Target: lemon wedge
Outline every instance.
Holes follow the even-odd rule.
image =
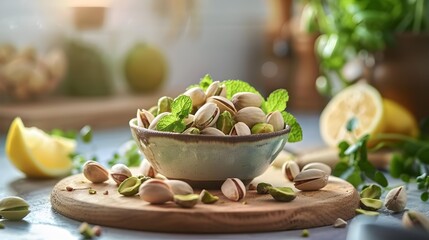
[[[324,140],[326,144],[332,147],[336,147],[340,141],[344,140],[353,141],[353,136],[347,132],[346,127],[347,122],[352,118],[356,118],[358,121],[358,125],[354,132],[354,136],[358,138],[366,134],[370,134],[373,136],[384,131],[384,111],[383,100],[380,94],[376,89],[364,82],[361,82],[346,88],[333,97],[322,112],[320,118],[320,131],[322,139]]]
[[[383,133],[393,133],[411,136],[412,137],[418,137],[420,131],[419,128],[418,123],[415,117],[405,108],[399,104],[389,99],[383,99],[383,103],[385,115],[385,120],[384,124],[385,124],[384,128]]]
[[[21,171],[26,174],[27,177],[38,178],[51,178],[64,176],[70,173],[72,168],[72,162],[69,156],[75,149],[77,141],[57,136],[51,136],[40,129],[34,127],[26,128],[20,118],[15,118],[9,129],[6,141],[6,153],[10,161]]]

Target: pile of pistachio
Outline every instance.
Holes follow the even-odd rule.
[[[260,107],[264,101],[260,94],[249,92],[239,92],[233,95],[230,101],[225,97],[228,90],[225,85],[218,81],[214,81],[208,87],[206,91],[199,87],[194,87],[183,93],[183,96],[188,96],[192,101],[189,113],[186,111],[183,121],[183,127],[172,129],[174,130],[166,130],[159,126],[161,119],[172,114],[176,110],[172,109],[174,99],[168,97],[163,97],[158,100],[158,104],[148,110],[140,109],[137,112],[138,126],[153,130],[168,131],[176,132],[186,134],[197,134],[222,136],[227,135],[246,135],[266,133],[282,130],[286,126],[281,111],[273,111],[266,115]]]
[[[302,191],[315,191],[320,189],[326,186],[328,182],[328,178],[331,173],[331,168],[327,165],[323,163],[317,162],[306,164],[301,170],[298,165],[295,161],[290,160],[285,162],[282,167],[282,171],[284,175],[289,181],[294,182],[294,187]]]
[[[9,196],[11,197],[6,197],[0,200],[0,217],[8,220],[17,221],[21,220],[30,213],[29,206],[29,204],[23,199],[19,197],[13,196]]]

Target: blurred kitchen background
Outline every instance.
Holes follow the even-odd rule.
[[[319,75],[319,66],[315,54],[315,40],[318,35],[307,31],[309,27],[302,17],[310,12],[303,7],[306,1],[279,0],[215,0],[71,0],[65,1],[43,0],[0,1],[0,131],[4,133],[15,116],[21,116],[27,125],[49,129],[53,126],[63,128],[79,128],[87,123],[96,128],[118,126],[125,126],[137,108],[148,108],[156,103],[159,96],[166,95],[175,96],[184,91],[187,86],[197,83],[208,72],[215,80],[242,79],[254,85],[265,95],[278,88],[286,88],[290,95],[289,110],[294,111],[319,113],[329,98],[320,94],[316,89],[316,80]],[[350,72],[353,78],[361,77],[363,70],[357,65]],[[412,89],[425,89],[429,81],[417,81],[417,87]],[[429,56],[428,47],[416,49],[421,55]],[[427,71],[417,73],[422,78],[429,78]],[[323,80],[318,79],[319,88],[325,88]],[[421,57],[418,61],[422,65]]]

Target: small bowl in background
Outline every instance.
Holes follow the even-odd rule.
[[[129,123],[132,135],[137,144],[147,159],[157,171],[170,179],[177,179],[185,181],[197,188],[219,188],[226,178],[239,178],[247,185],[256,177],[265,172],[275,158],[280,153],[287,141],[290,130],[289,126],[283,130],[271,133],[243,136],[216,136],[183,134],[155,131],[137,126],[136,119],[132,119]]]

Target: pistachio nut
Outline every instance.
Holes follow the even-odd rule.
[[[195,194],[188,194],[186,195],[174,195],[174,202],[181,207],[186,208],[191,208],[195,206],[198,203],[199,199],[199,195]]]
[[[149,111],[155,118],[157,116],[158,112],[158,107],[156,106],[152,106],[152,107],[148,109],[148,113]]]
[[[269,188],[268,192],[276,201],[285,202],[289,202],[295,199],[296,197],[296,195],[292,188],[288,187],[271,187],[273,188]]]
[[[386,208],[394,212],[399,212],[404,210],[406,206],[407,202],[407,196],[405,188],[402,186],[400,186],[389,191],[385,198],[385,204]]]
[[[149,126],[148,129],[153,130],[155,130],[160,119],[164,117],[165,116],[171,114],[168,112],[165,112],[158,114],[152,121]]]
[[[273,187],[271,184],[262,182],[260,184],[259,182],[257,186],[256,187],[257,193],[260,194],[267,194],[269,193],[269,189]]]
[[[188,89],[183,95],[189,96],[190,97],[192,101],[192,105],[194,108],[198,108],[202,106],[206,101],[206,95],[204,91],[201,88],[197,87],[193,87],[195,88]]]
[[[154,119],[154,116],[150,112],[143,109],[138,109],[137,112],[137,120],[138,126],[146,128],[148,128],[150,124]]]
[[[324,171],[327,175],[331,175],[331,168],[327,164],[319,162],[314,162],[312,163],[307,164],[302,168],[302,172],[303,171],[310,169],[318,169]]]
[[[208,128],[204,128],[200,133],[203,135],[222,136],[226,136],[225,135],[223,132],[216,128],[212,127],[206,127]]]
[[[363,198],[369,198],[376,199],[380,199],[382,192],[382,188],[377,185],[373,184],[367,185],[369,186],[364,187],[360,193],[360,197]]]
[[[156,179],[149,179],[142,184],[139,189],[139,193],[138,193],[141,199],[152,204],[162,204],[166,202],[174,200],[173,199],[173,193],[169,185],[162,180]]]
[[[195,118],[195,116],[191,114],[190,114],[185,118],[183,119],[185,120],[183,120],[186,127],[187,128],[191,127],[193,125]]]
[[[250,129],[245,123],[241,122],[237,122],[232,128],[230,134],[230,135],[243,136],[247,135],[251,135],[251,131]]]
[[[195,114],[195,118],[194,123],[195,127],[196,127],[201,130],[207,127],[213,126],[216,122],[220,114],[220,111],[216,104],[212,103],[206,103],[200,108],[198,110]]]
[[[360,214],[368,216],[378,216],[379,214],[379,212],[366,210],[362,209],[355,209],[355,212],[356,214]]]
[[[360,201],[360,207],[365,210],[374,211],[376,211],[382,208],[383,204],[383,203],[381,200],[377,199],[365,198],[361,198]]]
[[[108,180],[109,178],[109,173],[107,169],[103,167],[100,163],[93,161],[87,161],[83,166],[83,174],[85,178],[94,183],[102,183]]]
[[[404,213],[402,220],[403,225],[407,228],[416,228],[424,230],[428,232],[429,232],[429,218],[423,214],[419,212],[415,211],[408,211]]]
[[[120,184],[118,188],[118,192],[122,195],[127,196],[132,196],[136,195],[139,191],[139,188],[142,183],[142,181],[140,178],[132,176],[126,179]]]
[[[124,181],[126,179],[132,176],[132,174],[130,170],[126,165],[122,164],[118,163],[120,164],[116,164],[111,167],[110,174],[112,178],[118,185]]]
[[[226,97],[226,88],[224,84],[222,84],[218,81],[213,81],[209,86],[206,91],[206,97],[208,98],[214,96],[219,96]]]
[[[261,108],[255,107],[245,107],[238,111],[235,115],[234,120],[237,122],[243,122],[250,128],[251,128],[257,123],[261,123],[266,121],[266,117],[264,113]]]
[[[263,100],[261,96],[257,94],[248,92],[240,92],[233,95],[231,100],[237,110],[239,110],[246,107],[255,107],[259,108],[262,104]]]
[[[140,164],[139,168],[139,172],[145,176],[152,178],[155,178],[158,172],[157,173],[156,168],[155,170],[147,159],[143,159],[141,163]]]
[[[233,116],[237,111],[234,106],[232,102],[226,98],[221,96],[213,96],[207,99],[208,104],[209,103],[215,103],[218,107],[219,108],[221,113],[225,111],[229,111]]]
[[[158,102],[157,109],[158,107],[157,115],[164,112],[171,112],[171,105],[173,101],[174,100],[170,97],[164,96],[158,100]]]
[[[337,218],[333,225],[334,228],[345,228],[347,226],[347,222],[341,218]]]
[[[279,131],[285,128],[285,123],[282,114],[279,112],[281,111],[275,111],[273,112],[268,114],[267,117],[267,123],[271,124],[273,126],[274,130],[275,131]]]
[[[258,134],[269,133],[274,132],[274,129],[272,125],[268,123],[256,123],[251,129],[251,133],[254,134]]]
[[[318,190],[326,186],[328,182],[328,175],[324,171],[317,169],[308,169],[310,170],[303,171],[298,174],[294,179],[295,187],[300,190],[305,191],[313,191]]]
[[[232,128],[235,123],[232,116],[230,112],[226,111],[224,111],[219,117],[216,123],[216,128],[223,132],[227,136],[230,132]]]
[[[19,197],[13,196],[9,197],[6,197],[0,200],[0,215],[2,218],[15,221],[23,219],[26,215],[28,215],[30,211],[29,208],[29,204],[23,199]]]
[[[202,203],[207,204],[212,204],[218,201],[219,199],[219,197],[214,195],[207,191],[208,190],[203,189],[200,194],[199,196]]]
[[[187,129],[182,133],[185,134],[192,134],[196,135],[200,134],[200,130],[199,129],[194,127],[191,127]]]
[[[179,180],[165,180],[165,183],[168,184],[175,195],[186,195],[194,193],[193,188],[187,183],[183,181]]]
[[[285,177],[290,181],[294,181],[295,177],[300,173],[299,165],[294,161],[293,160],[289,160],[284,163],[282,167],[282,172]]]
[[[245,186],[241,180],[237,178],[229,178],[222,184],[221,188],[221,192],[222,192],[224,196],[233,201],[238,201],[244,198],[246,194],[246,190]]]

